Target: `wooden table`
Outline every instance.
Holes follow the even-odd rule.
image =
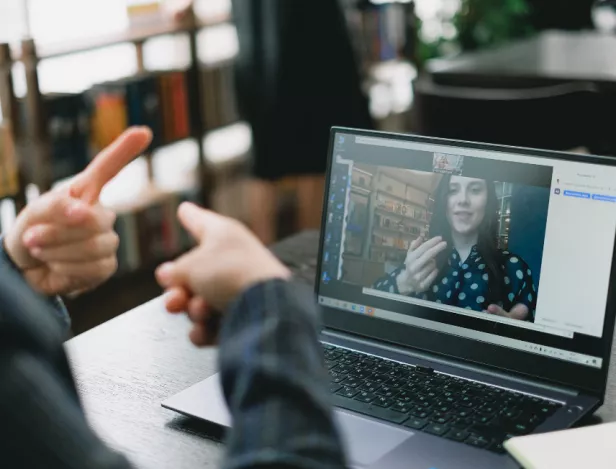
[[[616,92],[616,36],[587,31],[582,32],[547,31],[534,37],[491,49],[474,53],[463,54],[456,58],[434,60],[429,63],[428,68],[437,83],[453,85],[476,84],[489,83],[493,85],[502,84],[506,85],[527,84],[536,86],[566,82],[581,81],[593,83]]]
[[[171,316],[165,312],[161,300],[156,299],[68,342],[66,347],[72,363],[88,417],[93,426],[110,445],[126,453],[138,467],[186,469],[218,467],[223,452],[220,431],[205,423],[197,422],[161,408],[160,403],[166,398],[216,373],[216,349],[196,350],[187,340],[188,322],[183,316]],[[313,282],[316,263],[318,233],[308,232],[289,239],[274,247],[274,252],[296,272],[297,276],[309,283]],[[607,403],[591,421],[616,421],[616,371],[613,366]]]

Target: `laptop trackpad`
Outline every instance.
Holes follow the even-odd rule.
[[[355,415],[339,411],[335,411],[336,419],[342,434],[343,441],[350,461],[353,465],[365,466],[369,466],[373,464],[413,435],[411,432],[375,422]]]

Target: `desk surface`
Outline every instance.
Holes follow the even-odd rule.
[[[94,427],[109,444],[128,455],[138,467],[188,469],[217,467],[223,452],[223,445],[214,439],[220,436],[217,431],[207,424],[193,421],[160,407],[162,400],[216,373],[216,350],[196,350],[188,341],[188,321],[183,317],[166,314],[161,302],[158,298],[68,342],[67,347],[88,417]],[[274,247],[276,254],[307,282],[313,282],[316,260],[318,234],[310,232],[289,239]],[[602,421],[616,421],[616,359],[613,359],[607,403],[597,414]]]
[[[608,35],[595,32],[579,32],[547,31],[529,39],[510,43],[493,49],[473,53],[463,54],[453,59],[438,59],[430,62],[428,69],[437,77],[450,78],[453,85],[456,80],[474,77],[488,77],[494,79],[518,79],[554,81],[585,81],[616,84],[616,35]]]

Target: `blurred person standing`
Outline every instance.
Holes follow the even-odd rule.
[[[324,179],[330,128],[335,125],[365,128],[373,128],[367,99],[362,92],[360,74],[342,6],[335,0],[286,1],[282,0],[232,0],[234,17],[239,39],[240,49],[236,64],[236,86],[241,114],[252,125],[254,160],[249,205],[252,228],[263,243],[270,243],[276,239],[276,182],[286,177],[297,177],[297,193],[299,229],[319,228],[324,190]],[[192,2],[182,1],[177,11],[186,11]]]

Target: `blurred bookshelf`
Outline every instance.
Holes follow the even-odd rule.
[[[98,151],[106,146],[129,125],[149,125],[156,136],[147,152],[128,166],[103,192],[100,202],[118,212],[117,230],[120,235],[119,271],[113,279],[95,291],[67,301],[74,316],[76,334],[161,294],[152,276],[158,263],[176,257],[192,246],[173,214],[182,200],[194,201],[247,222],[241,200],[245,185],[252,139],[250,127],[241,121],[233,88],[233,67],[238,45],[229,0],[196,2],[194,11],[179,23],[157,18],[131,22],[124,28],[93,37],[40,43],[27,39],[18,44],[0,44],[0,102],[3,106],[0,133],[0,218],[6,230],[27,200],[65,181],[83,169]],[[343,0],[373,114],[382,130],[405,131],[412,100],[414,21],[412,2],[370,2],[362,0]],[[279,210],[288,216],[293,200],[284,199]],[[282,192],[290,181],[281,181]]]

